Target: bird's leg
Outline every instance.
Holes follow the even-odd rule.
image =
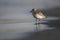
[[[37,25],[37,19],[34,21],[36,21],[35,25]]]
[[[37,17],[36,19],[36,24],[37,22]]]
[[[40,20],[39,18],[39,22],[40,24]]]
[[[39,30],[40,28],[40,18],[39,20]]]
[[[36,30],[38,31],[37,19],[36,20]]]

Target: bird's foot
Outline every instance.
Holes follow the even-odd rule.
[[[40,23],[41,22],[37,23],[40,24]]]
[[[33,24],[35,25],[39,24],[37,23]]]
[[[36,23],[33,25],[37,25],[41,23]]]

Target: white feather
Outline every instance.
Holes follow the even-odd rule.
[[[42,13],[41,15],[37,13],[35,16],[37,17],[35,18],[41,19],[46,18]]]

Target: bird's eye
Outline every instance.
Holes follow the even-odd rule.
[[[31,10],[34,11],[34,9]]]

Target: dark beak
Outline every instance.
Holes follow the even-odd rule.
[[[29,12],[32,13],[32,11]]]

